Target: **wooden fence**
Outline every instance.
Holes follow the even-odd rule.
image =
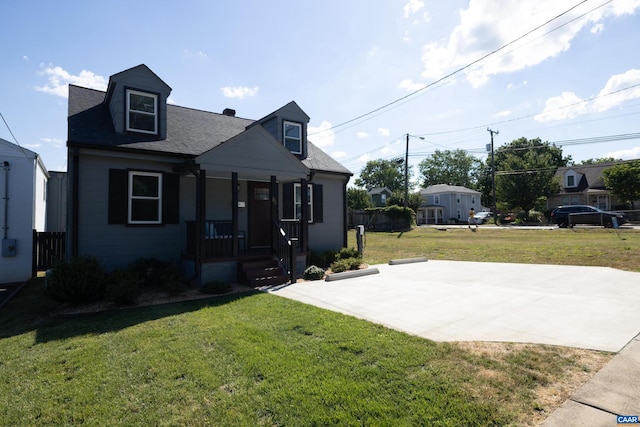
[[[52,267],[55,262],[64,259],[65,253],[65,232],[39,232],[35,230],[33,232],[33,245],[32,272],[33,276],[36,276],[37,272],[45,270]]]

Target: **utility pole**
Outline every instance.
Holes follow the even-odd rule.
[[[404,186],[405,191],[404,202],[404,208],[405,212],[407,210],[408,202],[408,162],[409,142],[409,138],[410,136],[407,132],[406,137],[406,141],[405,162],[405,171],[404,169],[405,175]]]
[[[494,148],[494,134],[499,134],[499,131],[494,131],[487,127],[487,131],[490,133],[491,139],[490,149],[491,151],[492,187],[493,203],[492,209],[493,209],[494,224],[498,225],[497,221],[496,202],[496,196],[495,175],[495,171]]]

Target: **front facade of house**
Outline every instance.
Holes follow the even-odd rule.
[[[456,186],[444,184],[438,184],[419,190],[423,201],[421,205],[418,209],[416,221],[418,225],[429,224],[441,224],[460,221],[466,222],[471,208],[478,212],[482,210],[481,201],[481,193],[461,186]]]
[[[558,168],[555,176],[560,183],[560,192],[547,198],[547,208],[551,210],[559,206],[566,205],[589,205],[597,207],[604,210],[617,210],[626,208],[624,204],[612,197],[610,190],[606,188],[602,173],[607,168],[621,163],[619,162],[609,162],[605,163],[600,163],[584,165],[577,165]]]
[[[0,220],[2,235],[2,244],[0,256],[0,283],[22,282],[32,277],[33,241],[33,231],[46,231],[47,185],[49,174],[39,155],[0,138],[0,201],[3,205],[0,209]]]
[[[306,139],[308,117],[294,101],[257,121],[236,117],[234,111],[228,109],[219,114],[166,104],[171,88],[143,64],[110,77],[107,93],[74,86],[69,87],[69,105],[67,245],[71,256],[86,255],[98,257],[107,270],[123,267],[141,257],[168,261],[181,267],[185,278],[202,283],[212,279],[236,281],[238,258],[251,251],[276,249],[280,235],[296,245],[298,272],[303,267],[309,251],[337,250],[346,245],[346,185],[351,175],[349,171]]]

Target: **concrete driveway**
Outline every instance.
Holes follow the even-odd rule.
[[[302,282],[271,290],[273,294],[354,316],[436,341],[494,341],[539,343],[618,352],[640,332],[640,273],[629,272],[603,267],[588,267],[447,261],[429,261],[418,263],[369,266],[379,270],[379,274],[351,278],[342,280]]]

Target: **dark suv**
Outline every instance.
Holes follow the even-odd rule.
[[[617,221],[617,224],[620,225],[627,222],[625,216],[621,213],[604,211],[596,207],[588,205],[569,205],[567,206],[560,206],[554,209],[551,213],[551,221],[562,228],[579,224],[583,224],[598,225],[610,228],[614,226],[614,217]]]

